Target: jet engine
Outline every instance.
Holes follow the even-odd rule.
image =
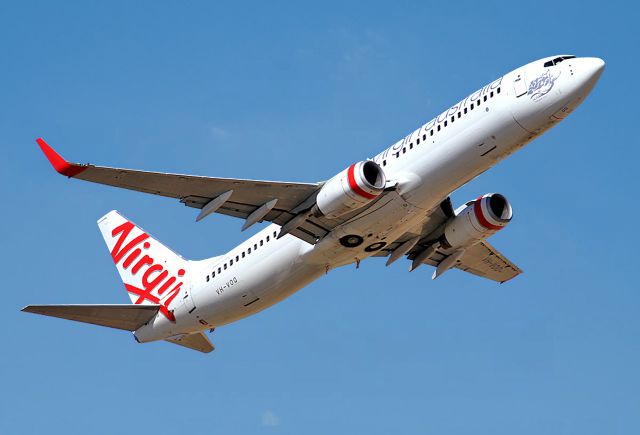
[[[386,178],[381,167],[373,161],[364,161],[353,164],[326,182],[317,195],[316,202],[319,211],[328,218],[335,218],[362,207],[376,199],[384,190],[386,183]]]
[[[510,221],[512,217],[512,208],[509,202],[503,195],[495,193],[490,193],[482,196],[475,200],[468,202],[462,210],[446,224],[441,241],[442,245],[446,248],[454,248],[467,247],[487,238],[506,226]]]

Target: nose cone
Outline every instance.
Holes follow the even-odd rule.
[[[602,59],[593,57],[595,58],[584,58],[586,76],[590,78],[587,80],[593,84],[595,84],[600,77],[605,68],[605,63]]]
[[[592,57],[590,58],[580,58],[577,64],[577,68],[576,75],[577,81],[575,84],[574,92],[578,94],[583,98],[592,90],[602,74],[605,68],[605,62],[599,58]]]
[[[581,104],[597,83],[605,68],[605,63],[602,59],[594,57],[585,57],[571,60],[566,67],[564,63],[560,64],[563,68],[568,68],[571,74],[569,77],[562,81],[562,95],[566,100],[558,100],[565,106],[572,110],[576,107]]]

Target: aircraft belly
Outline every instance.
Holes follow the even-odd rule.
[[[307,255],[305,261],[321,264],[333,268],[367,258],[378,251],[424,219],[424,211],[412,205],[396,192],[392,192],[393,199],[382,207],[354,218],[338,227],[317,243],[314,250]],[[362,243],[354,247],[345,247],[340,239],[353,235],[363,238]]]

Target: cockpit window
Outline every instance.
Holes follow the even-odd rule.
[[[548,61],[544,63],[544,67],[550,67],[558,64],[565,60],[574,58],[577,56],[568,55],[570,56],[564,56],[558,57],[552,60]]]

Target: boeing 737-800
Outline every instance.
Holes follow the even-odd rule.
[[[580,105],[599,79],[605,64],[601,59],[561,55],[531,62],[485,85],[372,158],[356,162],[326,181],[317,183],[274,182],[161,173],[69,163],[40,138],[36,141],[57,172],[68,177],[179,199],[183,204],[200,210],[196,222],[216,212],[244,219],[243,230],[258,222],[271,221],[270,225],[225,254],[196,262],[182,258],[116,211],[108,213],[97,222],[132,304],[114,305],[36,305],[24,307],[24,311],[132,331],[138,342],[164,340],[207,353],[214,349],[204,332],[254,314],[282,300],[336,267],[359,262],[370,257],[388,257],[387,265],[405,256],[410,262],[410,271],[424,264],[434,266],[433,279],[454,268],[502,283],[515,277],[522,271],[485,240],[506,226],[512,218],[512,206],[502,194],[486,193],[454,210],[448,195],[556,124]]]

